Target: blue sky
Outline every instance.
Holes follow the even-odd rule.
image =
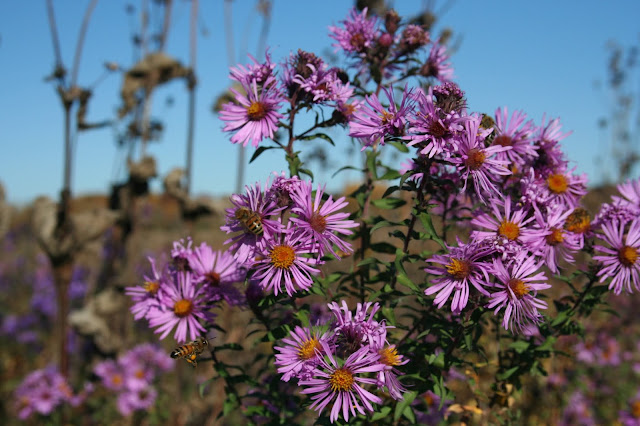
[[[640,30],[640,2],[634,1],[493,1],[456,1],[435,28],[451,27],[462,42],[452,58],[457,82],[466,93],[470,109],[490,113],[500,106],[523,110],[539,124],[543,115],[560,117],[565,131],[574,131],[563,143],[566,153],[578,171],[588,173],[591,182],[600,180],[602,170],[614,164],[595,160],[605,152],[597,120],[608,112],[603,93],[594,90],[594,82],[606,78],[607,40],[615,40],[626,46],[638,41]],[[41,195],[56,197],[62,183],[62,109],[53,85],[43,80],[53,69],[54,59],[44,0],[0,3],[0,62],[2,66],[0,85],[0,143],[4,149],[0,159],[0,178],[11,202],[26,203]],[[193,190],[195,194],[223,195],[233,191],[238,150],[221,131],[222,122],[210,112],[213,99],[229,85],[223,21],[223,0],[201,1],[201,25],[209,34],[198,39],[198,81]],[[319,53],[331,48],[326,27],[344,19],[352,2],[344,0],[307,1],[275,0],[268,42],[274,60],[279,61],[298,48]],[[104,61],[115,61],[128,68],[134,55],[129,39],[132,22],[124,10],[127,3],[138,4],[135,0],[101,0],[94,12],[86,40],[79,75],[79,85],[90,86],[101,74]],[[74,194],[105,193],[111,183],[123,177],[122,156],[116,147],[113,127],[80,134],[77,140],[73,174]],[[186,92],[181,81],[161,88],[155,96],[153,115],[164,120],[167,127],[162,142],[150,145],[149,152],[156,157],[161,176],[176,166],[183,166],[186,134]],[[261,22],[253,0],[233,1],[233,22],[237,61],[245,63],[242,52],[255,53]],[[87,0],[55,0],[55,7],[65,65],[71,66],[77,35]],[[90,121],[113,118],[118,107],[121,75],[108,76],[95,90],[89,113]],[[167,51],[187,63],[189,3],[177,0]],[[282,154],[266,154],[248,167],[245,183],[264,181],[271,170],[287,170]],[[359,153],[346,151],[351,146],[346,137],[338,137],[333,157],[359,165]],[[331,178],[334,169],[317,172],[315,179],[334,191],[342,185],[340,178]],[[395,6],[401,15],[417,11],[422,2],[396,1]],[[167,107],[165,98],[173,96],[174,106]],[[159,190],[159,178],[152,188]]]

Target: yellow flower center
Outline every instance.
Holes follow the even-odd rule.
[[[384,125],[388,124],[392,121],[394,116],[393,114],[386,111],[383,111],[381,116],[380,117],[382,121],[382,125]]]
[[[435,401],[432,395],[428,393],[426,394],[425,394],[423,398],[429,408],[430,407],[434,405]]]
[[[112,383],[117,386],[123,383],[123,379],[121,375],[119,374],[114,374],[111,379],[112,379]]]
[[[159,288],[159,283],[154,281],[145,281],[143,285],[145,291],[151,294],[156,294]]]
[[[316,352],[315,349],[322,350],[322,347],[319,342],[316,336],[314,336],[300,345],[298,349],[298,355],[299,359],[304,360],[308,360],[315,356]]]
[[[449,263],[446,267],[447,271],[451,276],[457,280],[462,280],[469,276],[471,267],[470,262],[466,260],[461,260],[456,258],[452,258]]]
[[[310,227],[315,231],[319,233],[324,233],[326,229],[327,224],[326,217],[322,215],[321,216],[318,212],[314,212],[316,213],[313,213],[309,221]]]
[[[344,368],[340,368],[330,375],[329,381],[331,388],[333,392],[342,391],[347,391],[351,390],[355,381],[352,373],[348,370]]]
[[[494,141],[493,139],[493,144],[495,145],[499,145],[504,147],[508,147],[513,145],[513,141],[511,137],[507,135],[502,134],[495,137]]]
[[[385,365],[392,366],[399,365],[400,359],[397,353],[397,349],[393,346],[389,346],[384,348],[379,351],[380,357],[379,361]]]
[[[634,248],[630,246],[625,245],[619,250],[618,254],[618,258],[623,265],[629,267],[633,266],[636,262],[639,256],[638,251]]]
[[[516,240],[519,236],[520,232],[520,229],[518,225],[510,221],[504,220],[500,225],[498,229],[498,234],[503,236],[512,241]]]
[[[249,119],[253,121],[258,121],[264,118],[267,113],[267,109],[264,104],[256,101],[251,104],[247,109],[247,114]]]
[[[466,159],[465,163],[468,168],[472,170],[477,170],[481,168],[484,163],[486,159],[486,154],[481,150],[475,148],[470,150],[468,154],[468,158]]]
[[[175,315],[181,318],[189,315],[192,311],[193,307],[193,303],[189,300],[185,299],[181,299],[174,304],[174,311]]]
[[[513,278],[508,282],[508,286],[512,291],[518,299],[522,299],[529,291],[529,287],[524,283],[524,281],[514,278]]]
[[[639,418],[640,420],[640,400],[639,400],[632,403],[630,411],[631,411],[631,415],[635,418]]]
[[[566,192],[568,188],[568,181],[566,177],[562,174],[551,174],[547,179],[547,184],[550,191],[556,194],[562,194]]]
[[[295,254],[294,250],[290,246],[284,245],[278,245],[272,249],[270,253],[271,263],[277,268],[288,269],[294,262],[295,258]]]
[[[590,227],[590,218],[588,212],[583,208],[576,208],[567,219],[565,223],[565,229],[571,232],[576,233],[584,233],[588,231]]]
[[[545,237],[546,243],[552,246],[558,245],[564,241],[563,232],[561,229],[555,228],[551,228],[551,233]]]
[[[139,370],[136,370],[135,374],[134,374],[136,378],[141,379],[145,378],[144,377],[144,371],[141,369],[137,369]]]

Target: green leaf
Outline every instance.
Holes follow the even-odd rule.
[[[391,412],[392,408],[388,406],[383,406],[383,407],[379,409],[379,411],[372,415],[372,416],[371,420],[375,422],[376,421],[386,418]]]
[[[333,146],[335,146],[335,144],[331,137],[324,133],[316,133],[296,138],[299,140],[307,140],[322,139],[328,142]]]
[[[421,212],[423,213],[418,214],[418,218],[419,218],[427,234],[430,238],[438,243],[442,248],[446,249],[446,246],[443,241],[438,235],[432,222],[431,215],[425,212]]]
[[[388,169],[383,175],[378,178],[381,180],[391,180],[399,178],[401,176],[398,171],[392,169]]]
[[[514,341],[516,342],[512,342],[509,346],[509,348],[513,349],[518,353],[520,354],[524,352],[530,347],[530,343],[526,341]]]
[[[211,378],[207,379],[198,385],[198,391],[199,395],[201,398],[204,397],[204,392],[207,387],[211,382],[215,380],[215,378]]]
[[[402,206],[406,204],[407,202],[401,199],[388,197],[390,198],[385,198],[371,201],[375,207],[382,209],[394,209]]]
[[[279,148],[280,147],[270,146],[259,146],[256,150],[252,156],[249,161],[249,165],[251,163],[260,156],[263,152],[267,150]]]
[[[406,408],[409,408],[410,404],[414,401],[417,395],[417,392],[413,391],[403,393],[403,399],[397,403],[396,408],[394,414],[394,421],[398,421],[403,414]]]
[[[379,253],[383,253],[394,254],[396,251],[396,247],[389,243],[383,242],[377,242],[379,243],[374,243],[370,245],[370,248],[374,251]]]
[[[381,221],[376,221],[375,225],[370,229],[370,234],[371,234],[376,230],[384,227],[397,226],[397,223],[391,222],[384,220],[379,220]]]
[[[496,375],[496,377],[500,380],[505,380],[512,376],[513,374],[517,372],[520,368],[519,366],[515,366],[504,372]]]
[[[350,170],[354,170],[359,172],[363,172],[363,170],[364,169],[353,166],[344,166],[339,169],[334,173],[333,173],[331,177],[333,178],[339,173],[343,171]]]
[[[397,282],[402,285],[409,288],[415,292],[419,292],[420,290],[409,278],[405,273],[399,273],[397,276]]]
[[[372,175],[374,180],[378,180],[377,169],[377,157],[378,153],[367,149],[366,154],[366,165],[368,170]]]
[[[409,152],[409,148],[404,143],[395,141],[393,141],[385,143],[394,147],[399,151],[405,153]]]

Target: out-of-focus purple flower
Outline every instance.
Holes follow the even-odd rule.
[[[593,256],[593,259],[602,263],[603,267],[599,270],[597,274],[600,278],[600,282],[603,282],[609,278],[612,278],[609,288],[617,295],[621,293],[624,288],[628,293],[633,293],[632,284],[636,290],[640,290],[640,275],[639,277],[640,265],[639,257],[640,249],[640,219],[635,219],[630,225],[625,237],[625,224],[616,222],[606,223],[602,224],[602,233],[601,237],[610,247],[598,245],[594,246],[594,249],[605,254],[601,255]]]
[[[591,231],[602,231],[601,226],[606,223],[616,222],[625,224],[632,221],[640,215],[640,209],[639,209],[617,197],[611,197],[614,199],[612,203],[603,203],[591,224]]]
[[[398,55],[406,55],[416,51],[423,46],[429,43],[431,34],[419,25],[409,24],[404,29],[401,36],[398,47]]]
[[[278,207],[293,207],[293,195],[302,182],[297,175],[290,178],[287,177],[284,172],[280,174],[273,172],[274,177],[272,185],[268,189],[265,197],[268,201],[270,199],[275,201]]]
[[[533,140],[536,148],[537,156],[533,161],[532,165],[535,169],[538,175],[547,175],[559,169],[566,169],[567,163],[559,142],[571,134],[571,132],[561,133],[561,125],[558,118],[546,122],[546,116],[543,116],[542,123],[534,134]]]
[[[311,303],[309,310],[309,321],[311,325],[316,325],[318,326],[327,324],[332,319],[332,315],[325,303]]]
[[[320,359],[324,356],[322,342],[328,342],[330,335],[328,332],[322,333],[316,330],[296,326],[290,333],[290,338],[286,338],[282,339],[283,345],[274,347],[274,349],[280,352],[275,354],[276,359],[274,364],[278,367],[277,372],[283,374],[282,381],[288,381],[292,378],[296,378],[305,380],[311,378],[313,368],[320,363]]]
[[[450,61],[449,60],[450,58],[447,52],[446,46],[442,45],[437,41],[433,43],[433,44],[428,57],[420,69],[420,75],[427,77],[432,77],[444,83],[450,81],[454,78],[454,71]]]
[[[339,211],[348,205],[344,196],[334,201],[332,196],[323,201],[324,188],[316,188],[315,198],[312,193],[312,182],[303,180],[292,194],[294,205],[291,211],[297,215],[289,220],[296,226],[296,232],[299,232],[310,241],[311,249],[316,252],[318,258],[329,252],[337,257],[341,257],[334,249],[334,245],[344,254],[350,254],[353,250],[350,244],[342,240],[341,235],[350,235],[354,232],[349,229],[358,226],[355,222],[348,219],[349,213]]]
[[[402,99],[398,107],[395,102],[393,88],[382,87],[389,101],[389,105],[388,109],[382,105],[377,95],[373,94],[365,97],[367,105],[361,106],[354,114],[349,124],[350,128],[349,135],[360,139],[364,145],[362,150],[377,143],[384,145],[385,141],[385,137],[393,136],[398,137],[404,135],[408,115],[413,107],[412,92],[406,85],[402,94]]]
[[[464,181],[463,192],[470,176],[473,180],[475,193],[480,200],[484,200],[485,194],[496,195],[502,193],[496,186],[496,180],[501,176],[512,175],[508,167],[509,161],[495,158],[496,153],[512,149],[508,146],[495,146],[485,147],[484,138],[489,134],[491,130],[479,130],[480,118],[473,116],[464,122],[465,131],[461,133],[460,138],[454,141],[458,151],[446,160],[454,165],[461,174]]]
[[[28,418],[35,412],[44,415],[49,415],[60,405],[66,402],[71,402],[74,396],[72,390],[63,376],[53,367],[47,367],[47,368],[35,371],[26,376],[14,392],[15,407],[18,413],[18,417],[23,420]]]
[[[308,291],[313,284],[312,275],[317,275],[320,271],[314,267],[318,262],[315,257],[306,257],[314,253],[310,238],[304,234],[290,232],[290,227],[287,233],[276,239],[268,240],[257,261],[251,266],[254,271],[251,279],[257,281],[264,290],[271,291],[276,295],[283,292],[283,286],[287,294],[291,296],[299,290]]]
[[[592,405],[581,391],[575,391],[571,396],[563,412],[559,425],[566,426],[572,426],[576,425],[585,426],[595,426],[596,424],[591,408]]]
[[[546,301],[536,299],[537,291],[552,287],[547,282],[544,272],[538,272],[541,265],[534,257],[522,252],[506,264],[499,258],[494,260],[492,271],[497,280],[495,290],[491,295],[491,300],[487,306],[490,309],[494,309],[494,314],[504,308],[503,328],[513,331],[521,331],[524,325],[531,323],[538,324],[543,320],[537,309],[547,309]]]
[[[333,46],[346,52],[358,55],[363,53],[374,44],[374,42],[378,37],[378,31],[376,28],[378,23],[378,19],[375,15],[369,18],[367,16],[368,9],[364,8],[360,15],[355,8],[351,9],[347,18],[340,23],[344,26],[329,26],[330,37],[337,41]]]
[[[117,406],[121,415],[128,416],[137,410],[145,410],[151,407],[154,403],[157,396],[157,392],[155,388],[151,386],[149,386],[142,389],[136,390],[127,390],[118,395]]]
[[[110,390],[119,391],[125,388],[125,374],[121,365],[113,360],[105,360],[95,365],[94,370],[93,370],[96,375],[101,378],[103,386]]]
[[[242,86],[246,96],[234,89],[230,89],[239,104],[229,103],[222,106],[219,116],[226,124],[223,130],[227,132],[236,132],[231,138],[231,143],[241,143],[246,147],[249,142],[256,148],[265,137],[273,138],[274,134],[278,127],[279,120],[284,116],[278,112],[285,99],[277,88],[275,78],[270,76],[259,89],[256,81],[249,83],[243,82]]]
[[[423,405],[427,407],[426,413],[422,408],[415,411],[417,424],[432,425],[437,425],[444,419],[448,408],[453,403],[447,399],[440,408],[441,397],[431,391],[427,391],[414,400],[412,405],[421,408]]]
[[[338,364],[326,342],[321,342],[326,358],[321,358],[320,363],[313,371],[313,377],[307,380],[302,380],[298,383],[304,388],[300,393],[312,395],[313,404],[309,408],[321,412],[330,404],[333,403],[329,419],[332,423],[338,419],[341,412],[345,421],[349,421],[349,413],[355,417],[357,412],[363,415],[374,410],[372,403],[382,404],[382,399],[362,387],[367,384],[377,385],[376,379],[362,377],[363,374],[379,372],[386,366],[378,362],[381,355],[370,352],[368,345],[363,347],[350,355],[342,365]]]
[[[428,261],[438,264],[438,266],[431,266],[424,269],[428,273],[436,276],[429,288],[425,289],[425,295],[430,295],[438,293],[433,303],[441,309],[453,292],[454,296],[450,304],[452,312],[461,313],[468,301],[470,284],[483,295],[490,296],[483,286],[491,286],[489,276],[490,264],[481,260],[492,252],[489,248],[479,243],[464,244],[458,239],[458,247],[449,247],[449,253],[445,255],[434,255]]]
[[[200,320],[207,321],[213,320],[213,315],[209,310],[210,297],[204,286],[194,283],[191,274],[187,272],[178,272],[173,274],[164,289],[158,308],[148,313],[149,325],[153,328],[157,327],[155,333],[161,333],[160,339],[164,339],[176,326],[174,337],[180,343],[189,340],[194,340],[207,330],[200,324]]]
[[[619,413],[619,420],[623,426],[640,426],[640,388],[635,395],[628,400],[629,408],[626,410],[621,410]]]

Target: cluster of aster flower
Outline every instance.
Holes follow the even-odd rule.
[[[195,248],[189,238],[185,244],[183,240],[175,242],[171,255],[171,260],[159,268],[156,259],[149,257],[151,268],[151,275],[145,275],[143,284],[126,288],[126,294],[130,296],[133,302],[131,310],[136,320],[147,319],[151,328],[156,328],[155,333],[161,333],[160,339],[164,339],[175,327],[174,339],[179,342],[194,340],[207,332],[202,323],[212,321],[214,317],[211,309],[225,302],[233,306],[243,303],[244,296],[237,284],[245,280],[246,272],[233,256],[223,251],[214,251],[206,242]]]
[[[166,355],[162,349],[154,345],[148,344],[142,344],[133,348],[119,357],[115,360],[106,360],[101,362],[94,367],[94,372],[101,380],[102,385],[107,389],[118,393],[117,402],[117,408],[121,415],[128,416],[136,410],[148,410],[154,403],[158,393],[152,383],[159,373],[171,370],[174,365],[174,361]]]
[[[354,89],[349,82],[349,75],[345,70],[330,66],[321,58],[312,53],[299,50],[292,54],[277,68],[267,52],[265,63],[259,63],[253,56],[251,65],[231,67],[230,77],[241,87],[231,89],[236,101],[223,105],[219,118],[225,122],[224,131],[233,132],[231,142],[246,145],[250,142],[256,148],[264,138],[273,138],[284,116],[280,111],[285,103],[290,104],[292,116],[298,110],[315,106],[333,108],[332,118],[324,123],[322,127],[348,123],[362,104],[361,100],[353,98]],[[444,82],[449,81],[453,73],[445,47],[437,42],[432,42],[429,33],[422,26],[409,24],[400,32],[400,18],[393,9],[383,18],[368,16],[366,7],[360,14],[353,9],[341,26],[330,26],[330,36],[336,40],[335,47],[352,59],[363,82],[373,75],[375,81],[400,70],[399,64],[407,64],[403,71],[409,75],[419,75]],[[399,122],[385,121],[388,114],[381,119],[390,127],[399,127]],[[375,97],[366,101],[373,102],[376,110],[383,108]],[[423,60],[418,57],[431,44],[430,52]],[[396,113],[404,114],[405,109],[401,106]],[[280,76],[276,76],[278,69],[282,69]]]
[[[262,189],[259,183],[246,187],[246,193],[231,195],[232,207],[226,210],[226,224],[220,228],[233,236],[224,243],[230,243],[230,251],[249,273],[250,282],[256,283],[264,290],[278,295],[284,291],[290,296],[300,290],[307,291],[313,284],[312,276],[320,274],[318,266],[324,263],[323,257],[329,255],[339,258],[352,252],[351,244],[343,240],[343,236],[352,234],[351,228],[357,226],[354,221],[347,219],[350,214],[341,210],[348,204],[344,196],[334,200],[332,196],[325,197],[324,188],[318,187],[314,192],[312,183],[295,177],[291,178],[276,174],[274,180]]]
[[[91,384],[87,383],[81,392],[74,394],[66,379],[59,373],[55,367],[51,366],[46,368],[34,371],[27,375],[14,392],[15,407],[19,419],[24,420],[30,417],[35,413],[42,415],[49,415],[59,406],[65,403],[75,406],[81,404],[92,390]]]
[[[290,333],[290,337],[283,339],[282,346],[274,347],[278,351],[275,363],[284,382],[296,378],[303,394],[311,395],[311,409],[321,412],[332,403],[330,418],[332,424],[341,415],[347,422],[350,416],[374,411],[372,403],[380,404],[384,400],[366,388],[385,390],[389,396],[397,400],[402,400],[405,389],[397,378],[401,373],[396,367],[407,363],[409,360],[397,352],[395,345],[389,345],[387,339],[387,326],[384,320],[379,322],[373,318],[380,307],[379,304],[370,302],[363,304],[358,303],[354,314],[349,309],[344,299],[340,304],[334,302],[327,304],[334,317],[328,324],[317,324],[311,327],[296,326]]]

